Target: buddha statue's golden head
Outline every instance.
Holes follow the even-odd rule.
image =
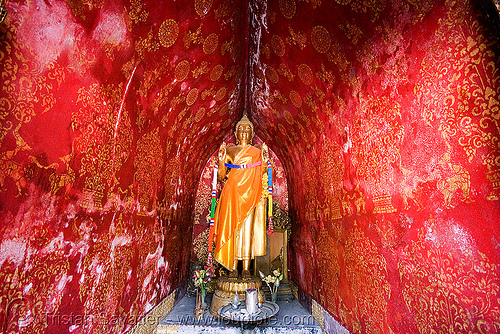
[[[245,113],[241,119],[240,119],[236,125],[235,130],[236,143],[238,144],[242,142],[244,142],[247,144],[251,144],[254,136],[254,127],[252,123],[248,118],[246,114]]]

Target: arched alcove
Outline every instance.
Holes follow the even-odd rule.
[[[288,278],[288,251],[287,242],[290,236],[291,230],[291,221],[288,215],[288,191],[286,175],[282,164],[280,160],[270,146],[269,150],[273,169],[273,212],[275,228],[275,234],[266,236],[268,239],[266,256],[257,258],[252,264],[255,275],[259,269],[267,274],[270,270],[279,268],[285,272],[285,278]],[[209,226],[210,216],[211,190],[213,174],[213,170],[216,163],[217,150],[210,157],[206,163],[200,178],[196,194],[195,209],[193,217],[193,228],[191,260],[195,266],[205,264],[207,259]],[[252,142],[256,145],[262,145],[263,140],[256,136]],[[217,187],[217,199],[223,186],[223,182],[218,182]],[[230,135],[225,141],[227,143],[234,143],[234,136]],[[216,262],[215,267],[217,271],[220,267]]]

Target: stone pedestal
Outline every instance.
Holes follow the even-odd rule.
[[[210,312],[214,317],[219,317],[217,311],[222,307],[229,304],[232,298],[237,290],[241,304],[245,302],[245,290],[252,287],[259,290],[262,295],[262,283],[261,279],[255,276],[252,276],[251,279],[233,279],[223,276],[215,281],[215,288],[211,303]]]

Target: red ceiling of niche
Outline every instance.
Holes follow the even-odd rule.
[[[260,136],[267,141],[282,161],[289,179],[290,211],[293,221],[290,261],[293,280],[349,329],[358,332],[423,332],[445,328],[475,331],[482,325],[490,331],[498,331],[496,290],[478,283],[488,281],[495,285],[499,278],[498,225],[500,189],[498,183],[498,123],[495,115],[499,109],[498,46],[475,2],[413,2],[309,1],[252,1],[252,37],[250,41],[250,69],[251,113]],[[489,268],[483,272],[474,269],[476,265]],[[482,309],[477,313],[471,314],[470,309]]]
[[[497,295],[475,283],[498,281],[495,246],[498,206],[494,166],[481,156],[491,154],[485,129],[476,153],[461,144],[477,134],[444,138],[443,129],[455,111],[474,103],[448,106],[446,75],[435,86],[432,74],[450,70],[438,52],[440,43],[456,49],[455,73],[474,90],[475,81],[465,78],[459,55],[477,60],[490,91],[498,92],[498,75],[489,73],[496,67],[483,66],[490,56],[473,47],[456,48],[462,41],[446,23],[446,17],[456,25],[466,6],[442,1],[419,3],[360,2],[294,1],[251,1],[252,27],[247,31],[246,1],[132,1],[8,1],[8,20],[0,27],[2,88],[0,98],[5,111],[1,119],[1,252],[8,255],[0,268],[1,279],[18,285],[3,285],[0,311],[11,297],[25,296],[52,311],[68,310],[75,314],[97,314],[103,310],[118,316],[140,316],[186,280],[190,235],[195,193],[203,166],[240,116],[246,102],[244,92],[247,88],[258,135],[277,153],[289,173],[290,206],[294,221],[292,269],[295,281],[349,328],[367,332],[429,328],[448,328],[442,295],[453,293],[460,300],[451,306],[481,310],[489,326],[499,304],[479,305]],[[485,50],[493,46],[468,13],[458,26]],[[460,264],[463,241],[470,240],[481,251]],[[402,170],[383,160],[373,160],[372,151],[379,156],[397,156],[399,150]],[[469,197],[447,187],[461,182],[470,175]],[[451,279],[443,282],[435,263],[451,263]],[[25,331],[61,331],[59,325],[38,323]],[[453,277],[463,277],[472,293],[464,292]],[[440,309],[431,313],[419,303],[421,296],[430,304]],[[473,117],[474,132],[486,124]],[[488,106],[495,110],[496,95],[479,93],[494,99]],[[88,331],[107,332],[109,328],[96,327]],[[112,242],[119,243],[112,258]],[[246,46],[251,50],[247,69]],[[378,137],[390,140],[379,145]],[[486,130],[496,139],[498,132]],[[489,268],[481,274],[474,269]]]

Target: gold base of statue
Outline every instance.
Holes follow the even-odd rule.
[[[215,283],[215,287],[210,309],[210,313],[215,317],[219,318],[217,313],[219,309],[224,306],[229,304],[233,296],[237,291],[241,303],[245,303],[245,290],[252,287],[255,289],[258,289],[263,299],[262,288],[262,280],[254,275],[250,279],[232,278],[228,278],[227,276],[223,276],[213,282]]]

